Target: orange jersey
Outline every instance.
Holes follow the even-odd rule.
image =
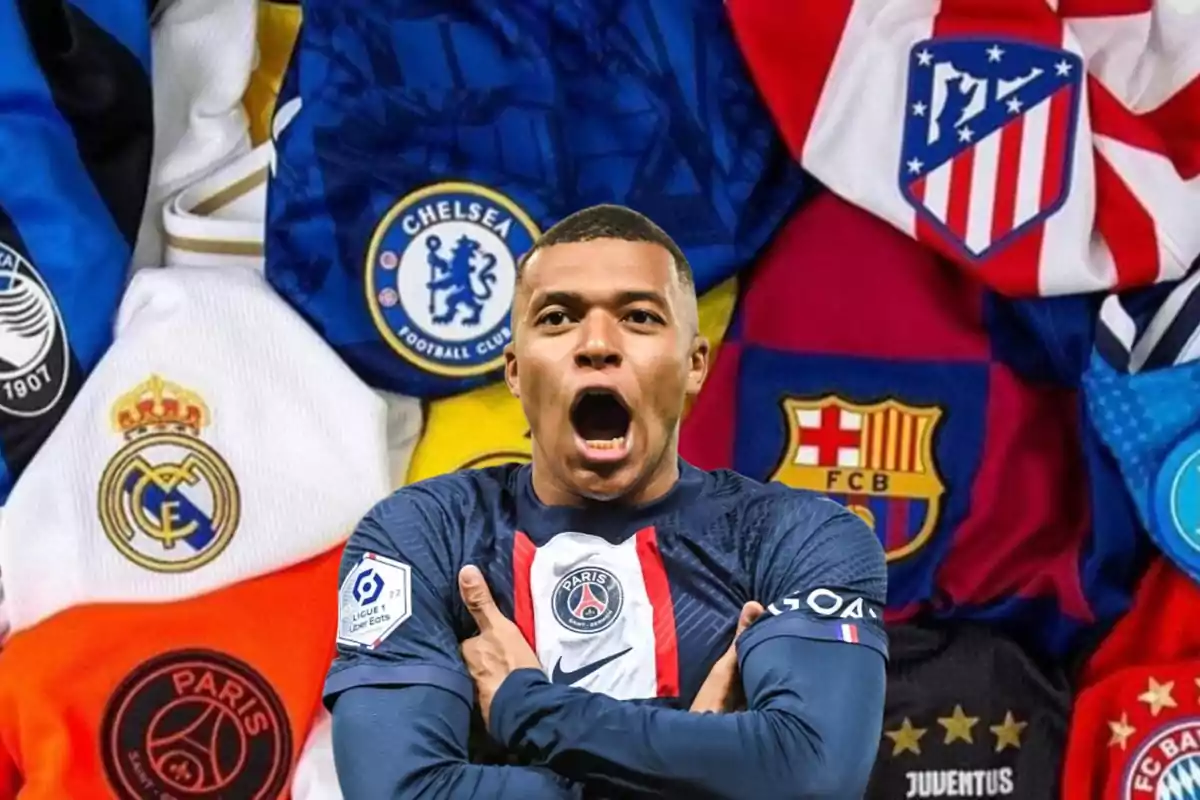
[[[0,655],[0,797],[27,800],[85,800],[114,797],[126,800],[173,797],[265,800],[283,797],[319,705],[322,682],[331,659],[336,627],[335,592],[341,546],[290,568],[187,600],[150,604],[99,604],[73,607],[11,637]]]

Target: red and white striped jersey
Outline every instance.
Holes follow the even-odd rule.
[[[826,0],[783,4],[769,0],[726,0],[733,26],[751,70],[796,159],[830,189],[935,249],[1000,292],[1015,296],[1055,295],[1127,288],[1180,278],[1200,253],[1200,46],[1200,1],[1180,0]]]

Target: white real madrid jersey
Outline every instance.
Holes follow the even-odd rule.
[[[171,198],[163,209],[167,265],[225,266],[248,267],[262,273],[264,266],[263,248],[267,176],[274,153],[273,144],[268,141],[215,171],[194,181]],[[414,449],[423,429],[423,411],[419,399],[389,392],[378,391],[387,406],[387,443],[391,486],[397,488],[405,484]]]
[[[389,491],[385,404],[345,366],[311,328],[270,289],[261,275],[246,268],[179,267],[137,272],[119,310],[114,343],[9,498],[0,526],[0,572],[4,576],[6,610],[14,633],[70,606],[107,601],[152,602],[184,598],[280,569],[328,550],[343,540],[366,511]]]
[[[160,266],[163,258],[163,237],[159,226],[164,202],[182,187],[250,150],[249,124],[241,101],[253,68],[256,49],[257,3],[253,0],[174,0],[156,20],[152,33],[152,67],[155,133],[154,156],[148,195],[133,259],[134,267]]]
[[[170,265],[238,265],[263,270],[263,248],[267,174],[274,147],[267,142],[185,187],[167,202],[162,211],[165,239],[165,264]]]

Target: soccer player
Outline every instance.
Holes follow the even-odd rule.
[[[505,380],[521,401],[531,429],[533,463],[458,472],[404,487],[370,511],[348,542],[341,570],[338,650],[323,692],[332,711],[336,768],[346,797],[557,798],[631,795],[738,798],[857,798],[865,788],[881,734],[887,643],[881,620],[887,575],[881,545],[864,522],[832,500],[776,484],[762,485],[728,471],[702,472],[677,457],[677,431],[686,400],[699,391],[708,367],[708,344],[698,335],[696,299],[687,258],[661,229],[629,208],[598,206],[577,212],[542,234],[518,266]],[[507,763],[475,764],[467,749],[474,707]],[[742,690],[746,710],[732,710]]]

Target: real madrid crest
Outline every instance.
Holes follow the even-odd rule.
[[[510,315],[517,259],[530,249],[539,232],[532,220],[510,199],[494,191],[474,184],[449,182],[427,186],[404,197],[390,209],[377,226],[368,249],[365,274],[366,300],[378,331],[397,354],[430,373],[447,376],[473,376],[493,371],[503,364],[503,350],[512,338]]]
[[[121,553],[139,565],[158,572],[189,572],[213,560],[227,547],[237,528],[240,514],[239,488],[232,472],[220,455],[199,437],[212,417],[200,395],[154,375],[119,399],[112,406],[111,419],[114,429],[122,434],[127,442],[107,464],[100,482],[98,496],[100,522],[110,541]]]
[[[842,503],[872,526],[884,547],[888,563],[908,556],[919,550],[931,537],[939,517],[942,496],[945,491],[934,456],[933,439],[943,412],[938,407],[912,407],[891,399],[876,404],[856,404],[831,394],[817,399],[784,398],[782,405],[788,427],[789,443],[771,479],[790,486],[825,493]]]
[[[5,243],[0,242],[0,410],[17,417],[35,417],[49,410],[60,400],[66,387],[70,361],[66,332],[59,309],[48,287],[30,261]]]

